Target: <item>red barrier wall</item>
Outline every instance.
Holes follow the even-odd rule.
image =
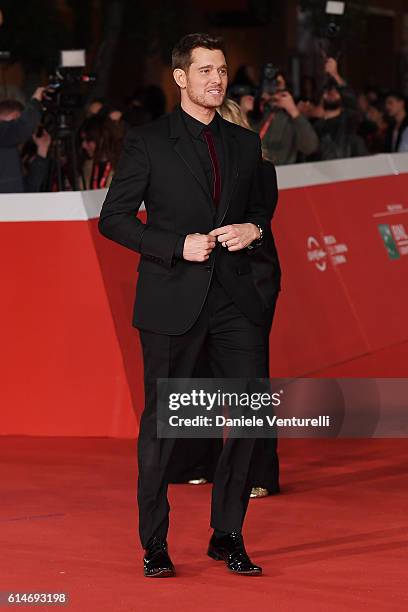
[[[399,175],[287,190],[282,193],[273,227],[283,267],[283,290],[279,300],[275,322],[270,342],[273,374],[278,376],[299,376],[403,341],[408,339],[408,282],[408,252],[403,254],[408,243],[408,220],[407,213],[408,175]],[[379,224],[389,226],[391,235],[401,236],[394,259],[389,256],[379,229]]]
[[[143,403],[143,369],[137,331],[130,326],[136,279],[137,255],[101,237],[97,230],[97,220],[63,220],[62,208],[56,212],[59,220],[4,220],[0,224],[0,242],[2,250],[2,299],[0,303],[2,334],[0,405],[1,409],[1,434],[105,436],[126,437],[136,436],[138,419]],[[284,377],[306,375],[408,340],[408,202],[408,173],[283,189],[273,225],[283,270],[282,288],[271,337],[271,375]],[[0,212],[12,202],[1,197]],[[16,209],[6,213],[16,217]]]

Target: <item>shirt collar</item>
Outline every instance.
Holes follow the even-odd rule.
[[[181,112],[186,126],[191,135],[195,138],[201,138],[203,130],[208,127],[214,134],[219,132],[219,127],[218,112],[216,112],[212,121],[207,125],[196,119],[183,110],[180,105]]]

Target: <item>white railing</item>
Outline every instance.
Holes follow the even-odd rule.
[[[0,194],[0,222],[88,220],[99,216],[102,204],[106,194],[106,189],[92,191],[45,193],[23,194]],[[379,176],[396,175],[408,172],[408,153],[400,154],[382,154],[371,156],[323,162],[315,162],[277,167],[278,183],[280,190],[344,181],[370,178]],[[145,209],[142,203],[141,210]]]

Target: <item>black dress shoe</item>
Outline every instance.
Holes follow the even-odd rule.
[[[154,537],[148,544],[146,549],[144,559],[144,573],[145,577],[169,577],[175,575],[175,569],[168,553],[166,540],[159,537]]]
[[[224,560],[229,570],[235,573],[245,575],[258,575],[262,574],[262,568],[252,563],[246,552],[243,540],[242,534],[238,532],[233,532],[222,537],[218,538],[213,535],[210,541],[207,555],[216,560]]]

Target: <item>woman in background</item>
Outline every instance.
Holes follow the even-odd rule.
[[[250,257],[253,264],[252,269],[255,283],[267,307],[267,322],[265,328],[267,352],[267,361],[269,365],[269,340],[277,299],[280,289],[280,282],[281,272],[277,253],[270,225],[265,230],[262,247],[252,250]],[[279,460],[277,450],[277,437],[257,440],[260,446],[256,468],[256,478],[252,492],[251,497],[262,497],[279,492]],[[263,172],[264,200],[271,221],[277,205],[278,195],[276,172],[273,163],[267,159],[265,151],[263,151],[263,160],[262,164]],[[227,98],[218,110],[224,119],[250,129],[249,125],[242,113],[238,104]]]
[[[118,161],[123,139],[123,129],[120,123],[112,121],[109,117],[97,114],[89,117],[84,121],[79,131],[82,157],[80,171],[80,189],[95,189],[108,188],[111,182]]]
[[[203,484],[212,481],[218,456],[222,449],[222,439],[196,439],[183,441],[173,453],[170,482],[175,483]],[[270,225],[265,230],[262,247],[254,250],[250,253],[254,280],[267,308],[267,321],[265,327],[267,359],[269,365],[269,338],[277,299],[280,288],[281,271]],[[277,450],[277,438],[257,439],[255,475],[251,496],[257,498],[279,493],[279,462]],[[267,160],[263,153],[263,174],[264,200],[271,221],[277,204],[278,195],[276,173],[273,163]],[[238,104],[227,98],[218,111],[224,119],[248,129],[251,129]],[[208,370],[208,361],[203,350],[202,361],[198,363],[194,376],[198,378],[212,377],[212,373]]]

